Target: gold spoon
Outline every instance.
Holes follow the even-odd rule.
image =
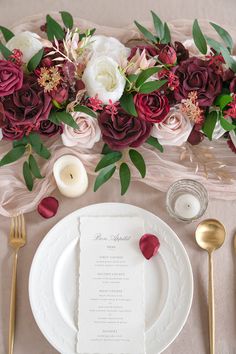
[[[209,256],[209,269],[208,292],[209,319],[209,328],[210,350],[210,354],[215,354],[215,315],[214,292],[213,265],[213,259],[212,257],[213,251],[219,248],[223,245],[225,238],[226,233],[224,227],[218,220],[212,219],[208,219],[201,222],[197,227],[195,234],[197,244],[203,249],[207,251]]]

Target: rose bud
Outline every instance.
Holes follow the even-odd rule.
[[[142,253],[147,260],[148,260],[157,254],[160,244],[159,240],[155,235],[149,234],[144,234],[141,238],[139,242],[139,246]]]
[[[176,50],[175,52],[174,48],[168,45],[166,45],[160,52],[158,58],[163,64],[172,65],[174,65],[176,63],[177,57]]]
[[[193,129],[189,136],[187,141],[192,145],[198,145],[204,138],[204,136],[200,131]]]
[[[58,103],[61,104],[65,102],[68,98],[68,87],[66,86],[59,86],[57,89],[53,90],[50,94],[53,100],[54,100]]]

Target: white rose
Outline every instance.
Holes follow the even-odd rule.
[[[184,47],[189,50],[190,57],[195,56],[199,57],[204,56],[198,49],[195,44],[194,40],[191,38],[192,39],[188,39],[183,42]],[[210,48],[211,47],[207,46],[207,54],[205,55],[209,55],[210,53]]]
[[[130,53],[130,49],[124,46],[120,41],[113,37],[109,37],[101,35],[96,35],[92,37],[91,43],[89,47],[91,51],[92,55],[92,58],[102,56],[108,56],[115,60],[121,67],[126,60]]]
[[[113,103],[119,100],[123,93],[126,81],[119,71],[118,64],[112,58],[105,56],[99,56],[91,59],[88,63],[83,75],[82,79],[85,85],[87,92],[90,97],[94,97],[97,95],[100,100],[105,104],[109,104],[109,100],[112,100]]]
[[[192,130],[192,125],[190,121],[183,113],[180,109],[180,105],[177,105],[170,108],[170,111],[163,121],[159,123],[155,123],[150,136],[156,137],[162,145],[168,145],[181,146],[185,142],[186,142]]]
[[[35,33],[27,31],[17,34],[8,41],[6,45],[9,50],[18,49],[23,53],[23,61],[24,63],[28,63],[29,61],[43,46],[40,40],[39,41],[40,37]]]
[[[101,132],[98,123],[97,119],[90,116],[84,113],[80,112],[73,112],[72,115],[79,127],[79,129],[75,129],[67,125],[65,125],[63,130],[63,134],[61,135],[64,146],[78,146],[82,148],[87,148],[89,149],[93,147],[95,143],[99,141],[101,136]]]

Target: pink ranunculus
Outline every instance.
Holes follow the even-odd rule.
[[[13,93],[17,90],[18,90],[22,87],[23,79],[23,73],[20,67],[13,63],[14,62],[4,60],[0,60],[0,97],[11,95]]]
[[[91,149],[94,145],[94,144],[100,140],[101,134],[97,119],[86,114],[81,112],[73,112],[72,115],[79,128],[75,129],[67,125],[64,126],[62,137],[63,144],[66,146],[77,146],[84,149]]]
[[[154,124],[154,126],[152,130],[151,135],[157,138],[162,145],[168,145],[181,146],[185,142],[186,142],[192,130],[192,125],[189,119],[184,114],[180,109],[180,105],[177,105],[170,108],[170,111],[163,121],[159,123]]]
[[[211,106],[217,96],[221,93],[222,87],[222,81],[221,76],[216,73],[211,66],[209,61],[201,59],[194,57],[184,61],[173,69],[174,74],[178,76],[179,80],[179,85],[178,89],[174,91],[175,95],[175,99],[178,101],[188,98],[189,93],[195,91],[197,92],[199,106],[206,107]]]
[[[3,103],[4,108],[6,117],[9,122],[14,128],[19,126],[27,132],[38,129],[41,121],[46,120],[48,117],[52,106],[51,101],[51,97],[38,85],[36,77],[32,75],[25,78],[21,89],[8,96],[4,98]]]
[[[162,121],[166,116],[169,112],[170,108],[169,103],[167,97],[158,91],[155,91],[149,94],[145,94],[137,93],[134,97],[134,101],[138,114],[138,116],[142,119],[151,123],[158,123]]]
[[[116,114],[111,114],[113,113],[107,111],[103,111],[100,115],[98,119],[102,134],[103,141],[109,145],[112,150],[121,150],[128,147],[138,147],[144,143],[150,135],[152,124],[148,122],[137,117],[132,116],[127,113],[119,106]]]
[[[175,50],[172,46],[168,45],[167,45],[163,48],[162,48],[159,54],[158,59],[164,64],[169,65],[173,65],[175,64],[177,59],[177,55]]]

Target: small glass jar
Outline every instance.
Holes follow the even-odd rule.
[[[166,207],[169,214],[177,220],[185,222],[191,222],[196,220],[200,218],[205,212],[207,208],[208,204],[208,194],[204,186],[200,183],[194,180],[188,179],[183,179],[175,182],[170,186],[167,192],[166,199]]]

